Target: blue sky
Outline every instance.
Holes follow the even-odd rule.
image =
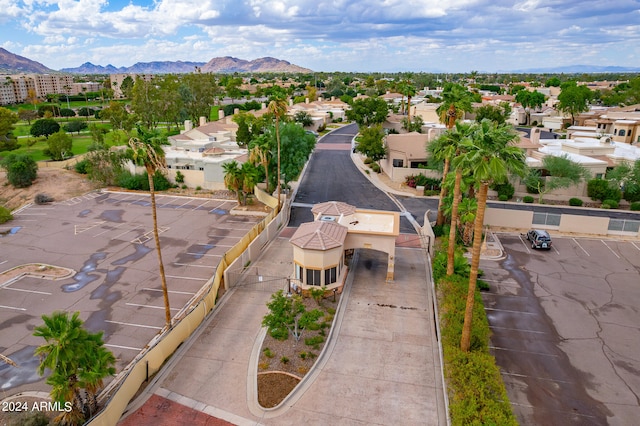
[[[640,0],[593,1],[589,0],[528,0],[512,2],[501,0],[216,0],[115,0],[0,0],[0,46],[11,52],[42,63],[52,69],[78,66],[85,62],[101,65],[130,66],[137,62],[174,60],[206,62],[217,56],[230,56],[249,60],[270,55],[316,71],[405,72],[500,72],[581,64],[640,67]]]

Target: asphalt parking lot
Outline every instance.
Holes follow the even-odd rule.
[[[83,196],[50,205],[31,205],[16,212],[13,220],[0,230],[5,231],[0,238],[0,272],[28,263],[46,264],[73,269],[75,273],[71,277],[55,281],[29,277],[4,284],[0,280],[0,351],[19,364],[19,368],[0,365],[0,390],[9,394],[25,390],[50,390],[36,373],[38,362],[32,351],[44,341],[31,335],[34,327],[42,324],[41,316],[57,310],[78,311],[90,331],[104,331],[105,343],[116,357],[118,371],[128,364],[164,325],[164,307],[159,277],[157,271],[158,263],[152,231],[152,217],[149,194],[139,193],[93,192]],[[237,204],[234,200],[157,195],[158,220],[171,309],[173,316],[183,307],[213,274],[223,254],[262,218],[246,216],[231,216],[228,211]]]
[[[493,335],[491,339],[492,350],[501,369],[509,397],[520,424],[525,425],[622,425],[635,424],[640,416],[640,286],[640,241],[631,241],[555,236],[552,231],[553,245],[551,250],[533,250],[523,234],[497,234],[506,256],[499,260],[482,260],[481,268],[492,290],[482,295]]]

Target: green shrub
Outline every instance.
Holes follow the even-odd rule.
[[[381,169],[378,163],[373,163],[370,165],[372,170],[376,173],[380,173]]]
[[[279,328],[273,328],[269,330],[269,332],[270,336],[277,340],[283,341],[288,339],[289,333],[287,328],[285,327],[281,327]]]
[[[305,343],[307,346],[318,347],[323,341],[324,343],[324,338],[318,335],[313,337],[305,338]]]
[[[87,174],[88,172],[87,168],[89,164],[88,160],[84,159],[76,163],[74,166],[75,171],[80,174]]]
[[[123,171],[117,178],[117,185],[130,190],[136,190],[149,191],[149,182],[146,173],[134,175],[127,171]],[[157,191],[163,191],[172,187],[171,182],[159,171],[155,173],[153,180],[154,184],[154,189]]]
[[[499,200],[504,201],[506,201],[512,198],[515,192],[515,189],[511,183],[507,182],[508,183],[500,184],[494,184],[491,189],[495,190],[498,194]],[[502,199],[504,195],[505,199]]]
[[[264,348],[263,351],[264,355],[269,358],[271,358],[275,355],[274,354],[269,348]]]
[[[612,207],[608,204],[603,202],[601,205],[601,208],[604,209],[609,209]]]
[[[13,217],[10,210],[3,206],[0,206],[0,224],[2,224],[7,222],[13,219]]]
[[[181,184],[184,183],[185,176],[184,175],[181,171],[178,170],[176,173],[175,178],[176,182]]]
[[[31,186],[37,177],[38,165],[28,154],[19,154],[11,153],[3,159],[0,165],[6,170],[8,182],[16,188],[23,188]]]
[[[606,200],[614,200],[618,203],[622,197],[622,193],[620,189],[609,184],[609,182],[603,179],[593,179],[588,181],[587,186],[587,195],[592,198],[590,199],[603,201]]]
[[[526,203],[532,203],[534,202],[534,198],[531,196],[528,195],[523,197],[523,202]]]
[[[575,197],[569,199],[569,205],[572,206],[581,206],[583,205],[583,201],[579,198],[575,198]]]
[[[490,286],[489,285],[486,281],[479,279],[477,281],[477,286],[478,290],[483,291],[488,291],[490,290]]]
[[[366,165],[373,163],[373,160],[370,158],[368,157],[364,159],[364,164],[368,164]]]
[[[282,356],[280,360],[282,362],[280,363],[287,364],[289,362],[289,358],[285,356]]]
[[[616,209],[618,208],[618,201],[614,200],[607,199],[602,202],[604,207],[604,205],[608,205],[609,207],[607,208]]]
[[[640,211],[640,202],[634,202],[630,204],[630,210],[633,211]]]

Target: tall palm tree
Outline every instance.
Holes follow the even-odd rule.
[[[287,113],[287,102],[284,93],[278,93],[273,95],[268,105],[268,111],[275,116],[275,126],[277,146],[277,177],[276,175],[277,185],[278,211],[280,211],[281,205],[281,155],[280,132],[279,128],[280,120]]]
[[[269,175],[268,170],[271,157],[271,146],[270,139],[266,134],[262,134],[252,140],[249,144],[249,162],[258,163],[263,166],[265,173],[266,191],[269,192]]]
[[[241,170],[238,163],[234,159],[228,162],[223,164],[222,166],[224,173],[224,183],[226,187],[236,193],[237,199],[238,204],[242,204],[240,194],[240,190],[242,185]]]
[[[441,122],[445,123],[448,129],[453,129],[458,118],[462,118],[465,111],[472,112],[472,94],[465,88],[459,84],[447,83],[444,88],[442,95],[443,102],[436,110],[440,118]],[[445,156],[440,198],[441,202],[446,197],[447,191],[444,183],[450,167],[450,161],[451,157],[447,158]],[[440,225],[444,224],[443,202],[439,203],[436,225]]]
[[[167,328],[171,326],[171,316],[165,272],[162,257],[158,228],[155,192],[153,178],[156,172],[164,170],[166,166],[165,157],[165,153],[162,146],[168,144],[166,136],[162,136],[156,131],[150,131],[138,126],[138,137],[132,137],[129,141],[129,145],[133,151],[133,159],[136,164],[144,166],[147,172],[150,191],[153,225],[153,231],[159,265],[159,270],[164,301],[165,309],[165,320]]]
[[[509,125],[499,125],[488,120],[483,120],[479,125],[471,140],[465,141],[462,147],[465,159],[479,189],[476,194],[477,204],[477,210],[474,225],[474,233],[469,283],[461,341],[461,350],[465,352],[470,348],[474,301],[483,236],[482,232],[489,186],[493,183],[504,183],[510,174],[523,176],[526,170],[525,155],[521,149],[509,143],[518,140],[518,136]]]
[[[0,360],[14,367],[18,367],[18,365],[12,360],[8,357],[2,354],[0,354]]]

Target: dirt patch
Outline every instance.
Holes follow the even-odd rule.
[[[86,193],[98,188],[84,176],[73,171],[63,169],[51,168],[42,168],[38,170],[38,177],[30,187],[24,188],[15,188],[8,182],[5,171],[0,169],[0,205],[4,206],[10,210],[14,210],[28,203],[33,202],[36,195],[41,193],[49,196],[55,201],[59,201],[69,199]]]

